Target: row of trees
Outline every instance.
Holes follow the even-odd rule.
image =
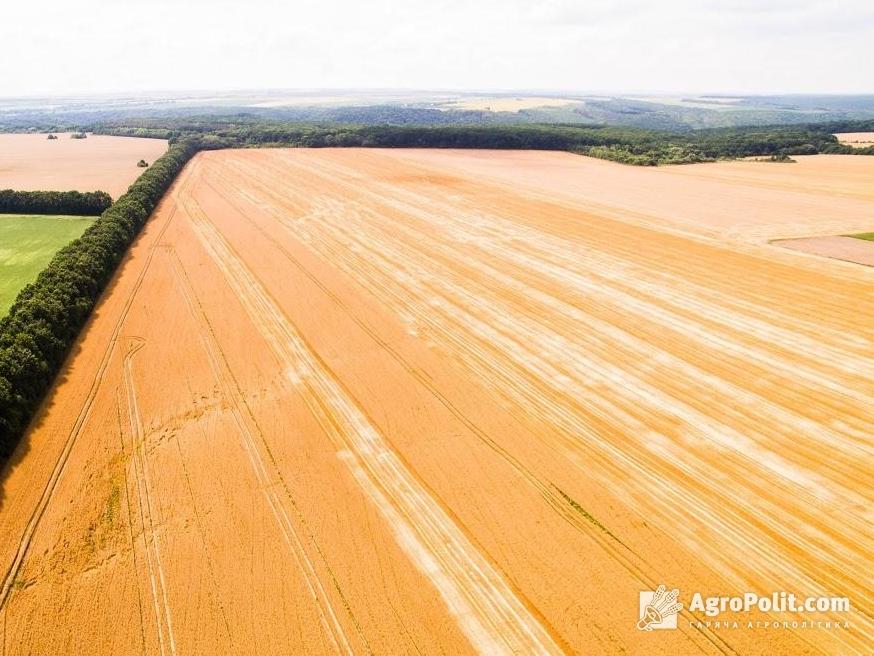
[[[96,216],[101,214],[109,208],[112,203],[111,197],[105,191],[86,192],[70,191],[66,192],[52,191],[17,191],[10,189],[0,190],[0,213],[11,214],[40,214],[63,215]]]
[[[455,126],[412,126],[294,123],[258,120],[244,117],[213,117],[186,119],[143,120],[126,124],[108,124],[94,127],[96,131],[106,134],[174,139],[197,134],[206,146],[225,147],[283,146],[302,147],[355,146],[364,147],[420,147],[550,149],[561,150],[588,145],[608,145],[614,143],[634,143],[658,139],[662,133],[634,128],[569,125]]]
[[[0,319],[0,460],[10,455],[24,432],[33,413],[38,407],[97,300],[128,248],[163,195],[184,165],[198,149],[192,141],[177,142],[141,176],[118,201],[110,207],[77,239],[58,252],[34,282],[21,291],[6,317]]]

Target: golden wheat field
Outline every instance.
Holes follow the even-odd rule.
[[[736,162],[645,170],[558,152],[276,149],[202,152],[188,164],[127,256],[8,469],[0,490],[0,623],[4,654],[762,654],[864,653],[874,634],[870,570],[874,401],[874,269],[768,245],[770,239],[874,230],[874,159],[836,156],[804,157],[791,166]],[[779,613],[752,614],[781,628],[717,629],[688,605],[690,592],[735,596],[749,591],[849,596],[849,617],[813,614],[806,621],[850,621],[847,629],[792,628]],[[638,631],[638,595],[661,584],[678,588],[684,605],[674,631]]]

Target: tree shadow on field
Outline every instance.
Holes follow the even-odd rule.
[[[0,471],[0,512],[3,512],[6,499],[6,482],[16,469],[25,459],[31,450],[31,437],[34,431],[38,430],[43,426],[46,415],[55,404],[56,388],[67,380],[66,370],[67,366],[66,362],[62,371],[57,377],[48,393],[41,403],[38,410],[32,419],[26,431],[10,457],[3,464],[2,471]],[[32,481],[33,484],[39,485],[38,481]],[[73,349],[78,352],[78,346]]]

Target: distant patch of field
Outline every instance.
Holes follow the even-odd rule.
[[[575,104],[580,104],[584,101],[574,99],[551,97],[478,97],[461,99],[447,103],[445,107],[451,109],[456,109],[501,112],[517,112],[521,110],[544,107],[562,107]]]
[[[273,108],[291,106],[309,106],[350,104],[358,99],[348,96],[317,96],[294,96],[259,102],[247,105],[251,107],[266,108]]]
[[[152,163],[167,150],[167,140],[99,135],[89,135],[83,139],[72,139],[68,133],[58,133],[56,140],[48,140],[46,134],[28,133],[24,134],[0,134],[0,189],[64,191],[105,191],[117,200],[145,169],[135,166],[140,159]]]
[[[735,97],[713,96],[701,96],[694,99],[693,100],[697,102],[709,104],[735,104],[743,101],[745,98]]]
[[[849,235],[848,236],[853,238],[858,239],[869,241],[874,241],[874,232],[869,232],[867,233],[861,233]]]
[[[690,108],[709,109],[717,111],[722,110],[734,110],[755,109],[747,105],[738,105],[744,98],[702,96],[698,97],[668,96],[634,96],[626,99],[657,104]]]
[[[33,281],[57,251],[74,239],[78,238],[94,219],[88,217],[0,215],[0,317],[5,315],[21,288]]]
[[[835,135],[838,139],[840,143],[852,146],[853,147],[860,148],[874,145],[874,132],[859,132],[855,133],[836,133]]]

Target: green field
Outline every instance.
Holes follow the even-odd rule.
[[[80,236],[93,221],[93,217],[40,216],[0,215],[0,317],[5,315],[21,288],[35,280],[39,272],[44,268],[56,251],[74,239]]]
[[[874,232],[870,232],[868,233],[861,233],[849,235],[851,237],[870,241],[874,241]]]

